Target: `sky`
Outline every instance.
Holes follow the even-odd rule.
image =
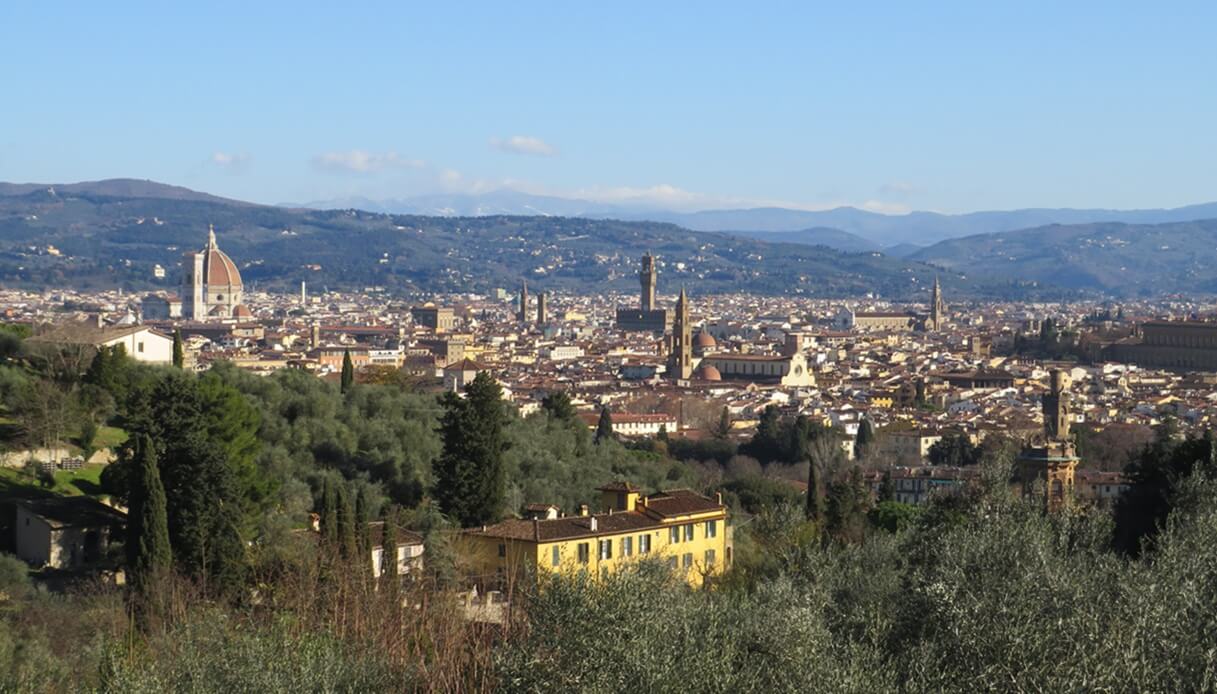
[[[304,202],[357,196],[378,199],[505,189],[609,202],[638,201],[676,209],[779,206],[818,209],[849,205],[896,213],[913,209],[949,212],[1030,207],[1166,208],[1217,199],[1217,2],[675,2],[239,2],[36,2],[5,0],[0,15],[0,181],[60,183],[118,177],[149,179],[259,203]]]

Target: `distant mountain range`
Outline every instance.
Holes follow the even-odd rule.
[[[669,222],[696,231],[742,232],[757,238],[754,232],[802,232],[802,237],[791,237],[788,242],[833,246],[843,250],[899,247],[899,254],[908,251],[910,246],[926,246],[940,241],[974,235],[1010,231],[1053,224],[1086,224],[1100,222],[1120,222],[1132,224],[1153,224],[1217,218],[1217,202],[1170,209],[1122,210],[1100,209],[1025,209],[1006,211],[984,211],[953,215],[930,212],[912,212],[901,215],[886,215],[850,207],[813,211],[771,207],[765,208],[679,212],[637,203],[607,204],[501,190],[479,195],[434,195],[377,201],[359,198],[319,201],[302,206],[315,209],[359,209],[385,213],[451,216],[518,215],[571,216]],[[849,235],[827,236],[824,229],[832,229]],[[781,239],[768,233],[766,240]]]
[[[1217,294],[1217,219],[1156,224],[1097,223],[1073,225],[1050,225],[1016,231],[978,235],[945,241],[913,253],[908,257],[969,274],[1011,277],[1064,288],[1095,289],[1113,295]]]
[[[265,289],[291,290],[306,280],[310,287],[355,290],[379,286],[392,293],[488,291],[496,287],[515,289],[523,279],[536,289],[591,293],[621,292],[637,294],[639,256],[648,251],[658,255],[661,291],[672,295],[683,285],[696,293],[751,292],[827,297],[874,295],[904,299],[922,299],[938,270],[926,264],[869,253],[845,253],[820,246],[774,243],[717,233],[696,232],[660,222],[537,216],[490,216],[460,217],[383,214],[352,209],[320,210],[253,205],[147,182],[104,181],[69,185],[5,185],[0,188],[0,282],[6,286],[95,288],[121,286],[137,292],[152,288],[175,289],[181,254],[205,244],[207,226],[214,223],[221,246],[237,261],[246,284]],[[957,294],[987,291],[949,274],[943,282]],[[158,264],[169,272],[166,280],[153,280],[153,267]]]
[[[578,201],[519,195],[429,197],[428,215],[361,211],[362,204],[327,210],[251,204],[148,181],[117,179],[65,185],[0,183],[0,283],[34,287],[173,286],[151,280],[151,266],[161,264],[173,276],[182,252],[202,245],[207,224],[212,222],[248,282],[267,288],[290,288],[305,279],[312,286],[354,289],[375,286],[402,292],[483,291],[496,287],[514,287],[523,278],[539,289],[636,292],[637,257],[648,250],[660,256],[661,282],[667,292],[684,283],[694,292],[746,291],[828,297],[872,295],[923,300],[927,283],[940,272],[949,295],[1010,298],[1065,298],[1082,295],[1147,296],[1170,294],[1217,294],[1217,205],[1144,211],[1034,210],[946,215],[927,213],[887,216],[846,208],[824,212],[756,210],[650,214],[678,219],[699,227],[722,226],[722,231],[691,230],[666,221],[631,220],[589,211],[577,217]],[[1034,224],[1026,228],[1000,230],[1003,226],[1051,217],[1081,220],[1116,215],[1128,221]],[[928,246],[885,243],[900,238],[927,238],[934,233],[956,235]],[[832,223],[785,230],[746,228],[746,224],[778,226],[784,219],[803,226],[818,219]],[[451,216],[448,212],[518,212],[527,203],[532,215],[478,214]],[[990,230],[961,235],[973,228]]]

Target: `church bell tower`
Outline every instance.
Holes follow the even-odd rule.
[[[1075,445],[1070,435],[1069,388],[1071,382],[1065,370],[1055,369],[1050,374],[1048,391],[1041,399],[1044,422],[1044,440],[1042,446],[1027,446],[1017,460],[1017,475],[1024,494],[1041,496],[1046,511],[1057,511],[1068,503],[1072,496],[1076,468],[1080,460],[1077,455]]]

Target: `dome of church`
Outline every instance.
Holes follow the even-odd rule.
[[[721,381],[722,377],[721,374],[717,368],[709,364],[705,364],[700,367],[696,375],[699,380],[710,381]]]
[[[204,266],[204,276],[208,285],[215,286],[228,285],[236,287],[242,286],[242,281],[238,270],[234,262],[222,251],[217,247],[213,230],[210,234],[208,247],[205,251]]]
[[[703,330],[703,331],[698,332],[694,339],[693,347],[699,349],[711,349],[717,347],[717,342],[713,336]]]

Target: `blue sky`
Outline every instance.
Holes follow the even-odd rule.
[[[10,0],[0,4],[0,181],[64,182],[123,176],[152,179],[258,202],[304,201],[359,195],[378,198],[505,188],[610,201],[639,197],[678,209],[782,204],[816,209],[846,204],[882,210],[930,209],[948,211],[1026,207],[1168,207],[1217,199],[1217,3],[1020,2],[644,3],[307,3],[53,3]]]

